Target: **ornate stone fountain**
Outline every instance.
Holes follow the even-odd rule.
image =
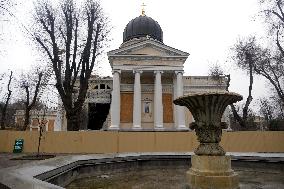
[[[221,140],[222,130],[227,127],[226,123],[220,121],[227,106],[238,101],[242,100],[242,96],[236,93],[228,92],[209,92],[207,93],[194,93],[174,100],[174,104],[187,107],[193,115],[195,122],[190,125],[190,128],[196,132],[197,138],[200,144],[191,158],[191,162],[192,166],[187,173],[191,189],[235,189],[239,188],[238,176],[231,168],[231,160],[230,156],[226,156],[224,149],[218,144]]]

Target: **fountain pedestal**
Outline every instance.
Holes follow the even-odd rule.
[[[231,168],[231,160],[230,156],[203,156],[193,155],[191,158],[192,167],[190,169],[187,173],[187,177],[190,184],[191,189],[218,189],[239,189],[239,183],[238,176]]]
[[[191,162],[192,166],[187,173],[189,184],[191,189],[239,189],[238,175],[231,169],[231,160],[230,156],[226,156],[223,148],[218,144],[221,140],[222,130],[226,128],[226,124],[220,121],[227,106],[238,101],[242,100],[242,96],[236,93],[224,92],[210,92],[208,93],[198,93],[192,94],[178,98],[174,102],[176,105],[185,106],[190,110],[195,120],[189,127],[196,132],[197,138],[200,144],[191,158]]]

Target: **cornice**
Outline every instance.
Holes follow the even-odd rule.
[[[135,50],[133,49],[139,49],[148,46],[150,46],[157,49],[163,49],[169,52],[169,54],[171,53],[175,53],[177,54],[172,56],[179,56],[186,57],[186,59],[189,55],[189,53],[179,50],[161,43],[159,43],[153,40],[149,39],[141,42],[135,43],[135,44],[124,47],[110,51],[106,54],[110,57],[111,56],[117,55],[116,56],[120,53],[129,51],[128,52]],[[124,53],[123,55],[125,55]]]

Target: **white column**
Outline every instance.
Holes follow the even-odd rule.
[[[185,125],[185,116],[184,107],[182,106],[176,106],[175,110],[176,110],[177,125],[177,129],[182,130],[188,129]],[[175,71],[176,77],[176,98],[183,96],[183,71]]]
[[[178,123],[177,119],[178,121],[177,116],[177,104],[176,106],[173,102],[174,112],[173,110],[174,118],[174,127],[176,128],[178,127]],[[176,87],[177,84],[176,75],[173,79],[173,99],[176,99],[177,98],[176,91],[177,91],[176,89],[177,85]]]
[[[138,70],[134,70],[133,73],[135,74],[134,89],[133,106],[133,129],[141,129],[141,87],[140,78],[140,74],[142,74],[142,71]]]
[[[154,97],[154,125],[155,129],[163,129],[163,112],[162,95],[162,91],[161,74],[164,72],[160,71],[154,71],[155,77]]]
[[[117,130],[119,129],[120,121],[120,72],[121,74],[120,70],[113,70],[113,85],[111,107],[111,126],[108,128],[111,130]]]

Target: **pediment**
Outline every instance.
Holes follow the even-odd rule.
[[[108,56],[151,56],[166,57],[170,56],[171,57],[188,57],[189,54],[185,52],[179,50],[168,46],[163,44],[162,43],[151,40],[148,40],[124,47],[108,52]]]

